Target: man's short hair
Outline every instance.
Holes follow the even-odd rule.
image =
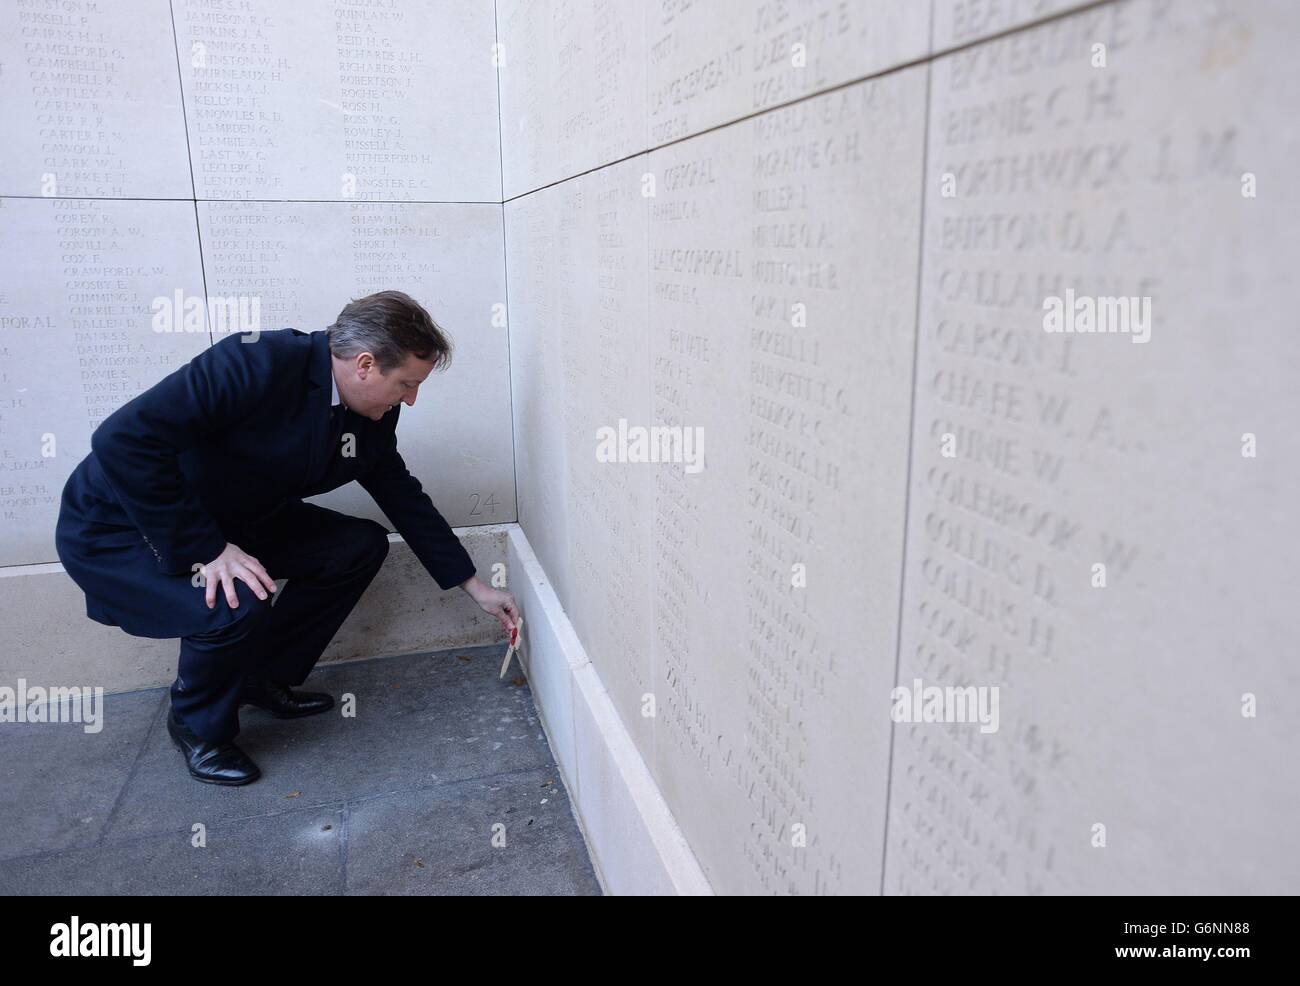
[[[349,302],[327,330],[330,351],[334,356],[346,359],[367,351],[373,355],[381,371],[386,373],[402,365],[410,354],[422,360],[433,360],[435,370],[445,368],[451,361],[452,341],[424,308],[405,293],[395,290],[384,290]]]

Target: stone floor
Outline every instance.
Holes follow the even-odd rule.
[[[263,770],[258,782],[229,789],[192,780],[166,731],[166,688],[105,696],[102,731],[88,734],[80,723],[0,723],[0,894],[427,894],[596,895],[601,891],[527,685],[515,664],[504,681],[497,678],[504,644],[325,666],[314,671],[303,688],[355,695],[355,718],[332,712],[296,720],[278,720],[252,707],[242,710],[238,743]]]

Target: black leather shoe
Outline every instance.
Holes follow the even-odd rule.
[[[174,743],[184,756],[189,773],[196,779],[202,782],[230,786],[244,785],[257,780],[261,775],[260,770],[252,760],[232,742],[216,743],[205,740],[194,733],[175,718],[174,711],[169,710],[167,725],[169,733]]]
[[[240,696],[240,705],[252,705],[270,712],[278,718],[296,718],[326,712],[334,706],[332,695],[315,692],[296,692],[286,685],[268,680],[248,679],[243,684]]]

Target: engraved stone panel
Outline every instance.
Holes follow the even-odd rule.
[[[513,423],[519,439],[515,447],[519,521],[559,598],[567,607],[573,598],[569,551],[571,524],[569,503],[565,487],[567,443],[564,432],[562,351],[559,344],[564,296],[559,285],[564,256],[574,250],[569,236],[560,228],[559,191],[551,187],[505,203],[506,244],[510,297],[510,362]]]
[[[195,183],[199,198],[238,198],[429,201],[434,200],[501,201],[492,3],[435,4],[398,0],[381,5],[358,0],[341,0],[326,7],[306,0],[256,0],[219,6],[199,0],[174,0],[176,27]]]
[[[652,582],[653,464],[626,460],[617,435],[652,424],[647,283],[647,198],[642,192],[648,157],[643,155],[560,184],[560,228],[571,244],[563,255],[570,284],[557,336],[563,355],[563,412],[567,443],[565,484],[570,506],[571,618],[619,712],[647,762],[652,758],[653,719],[643,714],[643,696],[656,690],[650,672]]]
[[[210,343],[203,306],[196,304],[192,321],[154,322],[156,298],[169,305],[179,292],[183,299],[202,298],[203,284],[193,203],[186,202],[38,199],[0,199],[0,351],[5,366],[0,372],[0,516],[5,534],[0,540],[0,565],[56,562],[54,531],[62,488],[69,474],[90,450],[90,433],[114,410],[193,357]]]
[[[934,0],[933,51],[938,52],[1023,27],[1088,4],[1093,0]],[[1016,59],[1020,46],[1032,46],[1038,43],[1033,34],[1020,34],[1008,51],[1009,58]]]
[[[531,193],[506,204],[511,293],[512,362],[521,524],[599,673],[647,760],[651,754],[651,723],[640,714],[641,697],[650,689],[650,465],[598,456],[597,429],[647,423],[649,406],[646,301],[645,201],[639,180],[647,165],[644,156]]]
[[[0,5],[0,118],[3,122],[5,149],[0,165],[0,194],[30,196],[148,197],[167,198],[193,196],[171,19],[167,0],[142,0],[125,7],[82,0],[24,0]]]
[[[329,327],[347,301],[381,289],[401,289],[419,301],[452,337],[454,350],[450,368],[430,374],[412,407],[403,407],[398,427],[398,447],[413,475],[420,479],[438,508],[453,526],[512,522],[515,516],[501,209],[495,204],[199,202],[199,213],[208,290],[217,297],[243,296],[258,300],[262,329],[290,327],[308,332]],[[360,516],[382,517],[368,494],[356,483],[312,500]]]
[[[878,892],[890,724],[866,711],[893,683],[914,327],[925,84],[924,69],[912,69],[799,103],[651,153],[649,169],[657,183],[649,218],[652,391],[655,424],[703,430],[704,470],[670,462],[654,467],[655,775],[714,887],[723,893]]]
[[[597,0],[560,4],[542,0],[503,0],[498,6],[498,29],[505,59],[500,75],[502,167],[507,198],[646,149],[646,89],[643,4],[629,0]]]
[[[1293,891],[1300,878],[1292,832],[1300,810],[1292,763],[1297,742],[1294,577],[1287,549],[1300,538],[1294,506],[1300,477],[1294,372],[1300,356],[1289,294],[1297,257],[1296,128],[1279,124],[1300,101],[1300,76],[1289,45],[1300,27],[1300,9],[1287,3],[1132,2],[1055,20],[1023,37],[994,40],[938,60],[933,67],[915,425],[899,684],[999,688],[997,730],[970,723],[896,724],[885,887],[887,893],[1222,894]],[[1046,304],[1068,306],[1071,332],[1056,331]],[[1092,66],[1092,45],[1106,44],[1106,68]]]
[[[802,3],[767,2],[751,4],[701,3],[647,3],[645,38],[647,65],[649,147],[653,148],[719,124],[924,56],[928,46],[929,4],[912,0],[812,0]]]

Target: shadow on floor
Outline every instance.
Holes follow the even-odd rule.
[[[317,667],[302,688],[334,694],[336,705],[330,712],[297,720],[277,720],[259,709],[243,708],[238,743],[263,771],[258,782],[230,789],[193,781],[166,731],[166,688],[105,696],[101,732],[88,734],[81,723],[2,723],[0,736],[0,892],[11,894],[420,894],[599,895],[600,888],[526,683],[514,663],[505,680],[497,679],[504,644]],[[355,695],[355,717],[342,716],[342,697]]]

